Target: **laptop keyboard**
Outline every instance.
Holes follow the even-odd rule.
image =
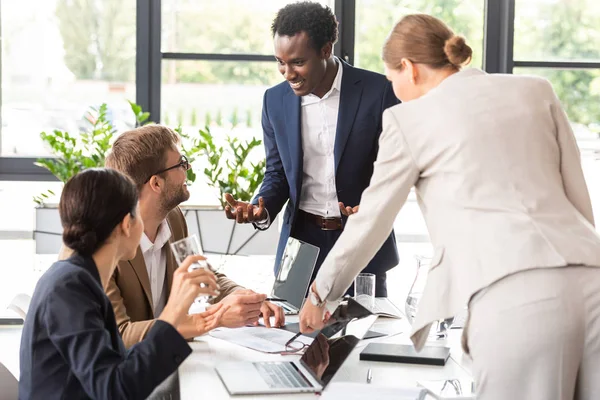
[[[270,388],[309,388],[311,386],[292,365],[290,362],[259,362],[254,364],[258,371]]]

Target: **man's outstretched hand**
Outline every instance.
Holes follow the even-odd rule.
[[[267,219],[267,213],[264,205],[264,201],[262,197],[259,197],[258,206],[245,202],[235,200],[231,194],[225,193],[225,199],[227,203],[225,207],[225,213],[227,218],[236,220],[237,223],[249,223],[258,222]]]

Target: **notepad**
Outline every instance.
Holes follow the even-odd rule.
[[[380,386],[366,383],[344,382],[332,382],[322,394],[319,400],[336,400],[340,399],[349,400],[362,400],[366,399],[389,400],[420,400],[425,399],[426,390],[416,387],[402,387]]]

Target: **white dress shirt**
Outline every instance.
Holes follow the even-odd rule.
[[[303,175],[301,192],[299,204],[299,208],[306,212],[326,217],[340,217],[335,178],[335,168],[334,149],[340,100],[340,95],[343,71],[343,67],[338,59],[334,58],[338,67],[337,73],[330,90],[321,98],[311,93],[301,97],[301,132],[303,152]],[[270,217],[266,209],[267,218],[254,224],[260,228],[267,228],[270,223]]]
[[[314,214],[326,217],[340,217],[335,178],[335,171],[334,148],[340,100],[340,96],[343,68],[337,59],[338,70],[330,90],[321,98],[311,93],[301,98],[301,132],[303,151],[303,171],[302,186],[299,204],[301,210]]]
[[[166,293],[165,286],[166,282],[165,278],[166,274],[166,246],[171,236],[171,231],[165,219],[159,226],[157,235],[153,244],[143,232],[140,242],[140,245],[147,270],[150,282],[153,305],[154,316],[158,317],[163,310],[166,303]]]

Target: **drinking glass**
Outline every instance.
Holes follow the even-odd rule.
[[[355,294],[354,296],[355,300],[367,308],[371,310],[374,306],[375,294],[375,286],[376,284],[375,275],[370,273],[361,273],[355,278],[354,285]]]
[[[171,249],[179,266],[181,265],[186,258],[191,255],[202,255],[203,253],[202,249],[197,236],[194,234],[172,243],[171,244]],[[209,295],[203,295],[197,297],[194,302],[193,308],[200,308],[202,312],[205,310],[213,296]],[[202,268],[211,270],[206,260],[202,260],[192,263],[188,269],[190,271]],[[200,287],[206,287],[205,283],[201,283]]]

